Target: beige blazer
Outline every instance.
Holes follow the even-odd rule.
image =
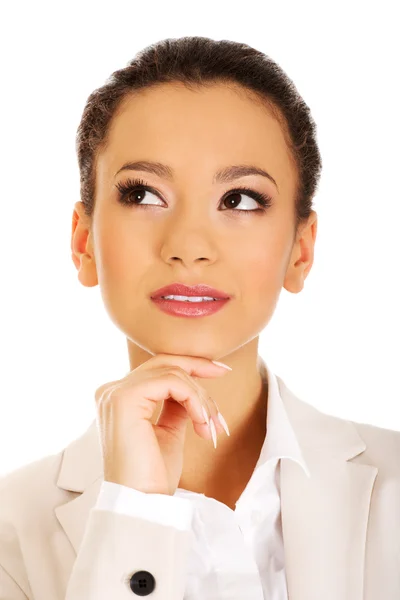
[[[129,585],[130,576],[144,569],[155,578],[155,590],[147,595],[153,600],[180,600],[184,599],[186,558],[191,544],[191,533],[107,511],[92,511],[102,482],[102,460],[95,419],[86,432],[58,454],[47,456],[0,478],[0,600],[128,600],[138,596]],[[281,509],[289,600],[400,600],[400,432],[342,419],[323,413],[296,397],[278,376],[278,383],[284,404],[311,473],[310,479],[296,462],[283,459],[281,463]]]

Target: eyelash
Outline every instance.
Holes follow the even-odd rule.
[[[134,191],[143,190],[148,191],[158,196],[159,195],[153,188],[149,186],[141,179],[128,179],[123,183],[121,182],[115,185],[119,192],[119,196],[118,201],[123,205],[141,207],[145,209],[151,208],[155,205],[146,205],[136,204],[128,199],[127,199]],[[260,204],[261,208],[255,209],[244,209],[228,208],[223,211],[230,211],[249,214],[250,213],[264,213],[271,206],[272,200],[270,196],[245,187],[238,187],[229,191],[222,201],[231,194],[240,193],[240,194],[244,193],[252,198]]]

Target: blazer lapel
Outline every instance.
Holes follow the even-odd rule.
[[[353,423],[321,412],[297,398],[278,376],[278,383],[286,410],[311,474],[309,479],[299,464],[290,460],[281,459],[281,511],[285,558],[285,567],[289,600],[334,600],[349,598],[356,600],[363,600],[364,565],[367,529],[372,491],[378,471],[377,467],[360,462],[348,462],[365,452],[366,446]]]

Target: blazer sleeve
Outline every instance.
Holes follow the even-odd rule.
[[[0,514],[0,600],[29,600],[31,592],[29,582],[24,567],[23,558],[16,530],[13,524],[10,520],[3,518],[4,514]],[[2,508],[3,495],[2,482],[0,477],[0,508]]]
[[[138,595],[142,595],[145,588],[153,590],[148,594],[152,600],[183,600],[185,591],[187,560],[192,543],[191,520],[193,508],[189,500],[160,494],[147,494],[121,486],[112,484],[103,488],[104,494],[100,494],[96,506],[90,511],[81,545],[68,584],[66,600],[126,600],[131,594],[132,600]],[[130,503],[127,515],[122,507],[123,498]],[[103,509],[104,506],[113,506],[113,510]],[[141,593],[137,595],[133,589],[140,589]],[[184,516],[176,516],[181,511]]]
[[[183,600],[185,589],[186,560],[191,546],[191,531],[183,531],[171,526],[163,525],[146,519],[98,509],[91,509],[89,515],[81,544],[68,581],[65,600],[127,600],[130,596],[133,600],[138,596],[149,595],[152,600]],[[10,553],[3,554],[4,563],[0,556],[0,600],[31,600],[28,582],[22,568],[16,568],[23,564],[18,552],[12,544]],[[10,570],[20,574],[20,581],[13,577]],[[6,551],[7,543],[0,549]],[[145,589],[149,590],[148,594],[142,594]],[[137,594],[133,589],[140,590]]]

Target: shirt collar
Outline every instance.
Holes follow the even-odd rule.
[[[289,420],[280,392],[277,379],[275,375],[263,359],[259,356],[261,372],[263,379],[267,378],[268,386],[268,400],[266,426],[266,435],[255,470],[271,461],[278,459],[285,458],[290,459],[298,463],[303,469],[308,477],[311,477],[309,469],[303,455],[293,428]]]

